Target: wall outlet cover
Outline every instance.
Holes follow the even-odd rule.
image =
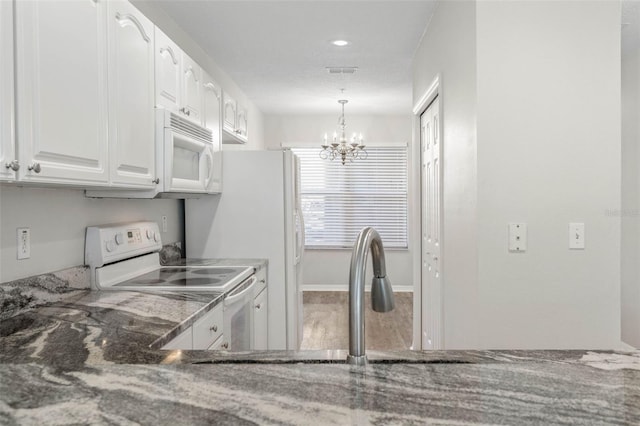
[[[525,252],[527,249],[527,223],[509,223],[508,228],[508,243],[509,251],[514,253]]]

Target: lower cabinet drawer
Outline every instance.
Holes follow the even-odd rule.
[[[223,333],[223,304],[221,303],[193,324],[193,350],[204,350],[209,348]]]

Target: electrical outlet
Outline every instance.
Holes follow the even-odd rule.
[[[26,259],[30,258],[30,228],[17,228],[17,259],[19,260]]]
[[[162,215],[162,232],[165,233],[167,232],[168,227],[167,220],[167,216]]]

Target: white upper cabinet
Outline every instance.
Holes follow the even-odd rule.
[[[105,3],[84,0],[63,2],[37,1],[16,1],[16,79],[17,129],[20,165],[19,176],[21,181],[90,186],[106,186],[108,181],[107,105]],[[3,52],[2,68],[6,65]],[[3,12],[7,2],[2,1]],[[6,28],[3,16],[2,29]]]
[[[8,1],[0,1],[0,118],[0,181],[12,181],[16,179],[19,164],[15,153],[14,111],[13,42],[13,3]]]
[[[183,106],[181,110],[187,117],[198,124],[202,124],[202,105],[203,101],[202,94],[202,70],[195,61],[183,52],[182,57],[182,84]]]
[[[237,107],[235,99],[234,99],[225,92],[224,91],[223,100],[223,130],[228,132],[234,134],[236,130],[236,109]]]
[[[156,27],[155,32],[156,36],[155,45],[155,68],[156,106],[164,108],[180,115],[194,122],[199,125],[203,125],[203,72],[200,66],[187,55],[166,35]]]
[[[128,2],[120,0],[110,0],[107,4],[107,26],[109,57],[108,75],[109,89],[109,136],[111,181],[114,186],[140,188],[150,188],[158,183],[155,175],[154,134],[154,24]]]
[[[156,96],[156,106],[164,108],[177,114],[181,106],[180,92],[181,90],[181,68],[182,52],[177,45],[167,36],[162,31],[156,27],[155,30],[155,74]]]
[[[238,105],[237,108],[237,132],[238,136],[246,141],[248,136],[248,114],[247,109]]]
[[[202,87],[204,115],[204,126],[212,131],[213,153],[214,151],[212,165],[213,168],[211,180],[208,187],[208,192],[220,192],[222,184],[222,165],[221,142],[221,110],[222,92],[220,86],[207,73],[203,72]]]
[[[246,109],[238,104],[235,99],[234,99],[225,92],[223,95],[223,143],[227,143],[242,144],[247,142],[247,130],[248,126],[247,113]]]

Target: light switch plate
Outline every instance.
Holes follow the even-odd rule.
[[[30,259],[30,228],[17,228],[17,232],[16,236],[17,240],[17,260]]]
[[[585,223],[569,223],[569,249],[580,250],[585,249]]]
[[[527,223],[510,223],[508,226],[509,252],[525,252],[527,248]]]

